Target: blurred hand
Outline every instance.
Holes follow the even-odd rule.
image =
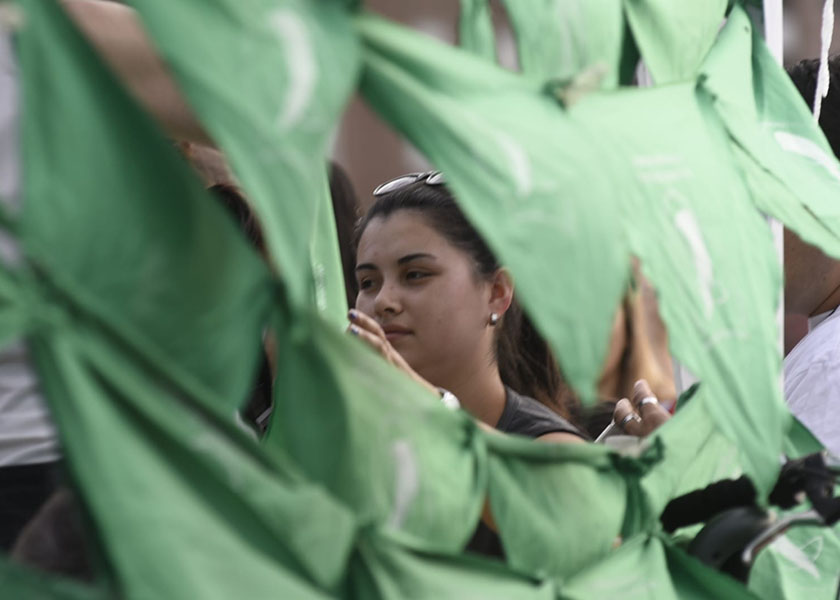
[[[643,437],[649,434],[671,418],[670,413],[661,406],[652,391],[647,381],[643,379],[636,382],[631,400],[624,398],[617,402],[614,412],[614,421],[625,434],[634,436]]]

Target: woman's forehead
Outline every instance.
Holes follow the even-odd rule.
[[[376,216],[367,225],[359,241],[358,256],[360,263],[363,256],[373,254],[379,254],[385,257],[395,254],[405,253],[430,252],[436,254],[448,254],[459,251],[430,225],[428,221],[419,212],[411,210],[402,210],[386,216]]]

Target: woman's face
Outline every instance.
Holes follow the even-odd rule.
[[[493,284],[476,277],[474,264],[467,254],[450,243],[429,225],[419,212],[412,210],[401,210],[383,218],[377,217],[370,221],[361,237],[358,248],[356,274],[359,291],[355,307],[376,319],[383,328],[390,342],[415,371],[435,385],[443,385],[454,377],[468,375],[476,361],[493,361],[493,328],[488,325],[492,299]]]

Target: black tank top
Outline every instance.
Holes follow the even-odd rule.
[[[571,433],[580,436],[582,435],[576,427],[553,411],[533,398],[521,395],[506,386],[506,403],[502,414],[495,428],[502,432],[523,435],[529,437],[536,438],[548,433],[557,432]]]
[[[533,438],[539,437],[548,433],[556,432],[571,433],[586,439],[575,426],[533,398],[521,395],[506,386],[506,401],[504,410],[495,428],[503,432],[522,435]],[[478,553],[483,555],[504,558],[504,553],[499,536],[483,523],[479,522],[478,526],[466,547],[466,551]]]

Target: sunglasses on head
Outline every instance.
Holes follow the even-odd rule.
[[[427,185],[434,186],[445,184],[445,179],[442,172],[438,171],[429,171],[420,173],[411,173],[402,175],[379,185],[373,190],[373,196],[376,197],[392,192],[407,186],[421,181]]]

